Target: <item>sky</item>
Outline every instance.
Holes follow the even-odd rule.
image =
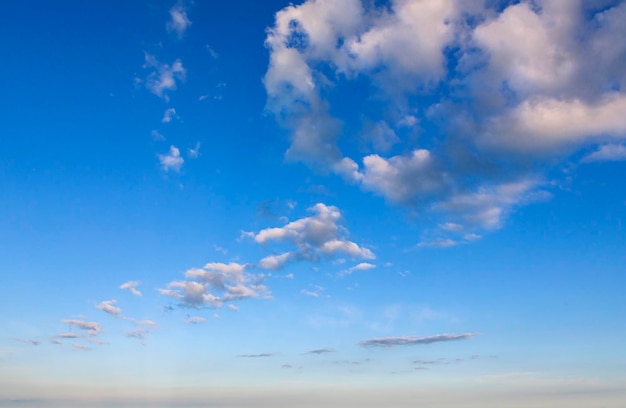
[[[626,210],[626,2],[607,0],[476,0],[134,1],[25,0],[3,4],[0,32],[2,90],[0,152],[0,407],[11,407],[465,407],[498,408],[623,407],[626,402],[626,296],[626,237],[623,224]]]

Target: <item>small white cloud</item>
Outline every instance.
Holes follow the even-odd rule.
[[[71,326],[78,328],[78,329],[87,331],[89,335],[96,335],[102,331],[100,324],[96,322],[90,322],[82,320],[73,320],[67,319],[69,320],[63,320],[63,322]]]
[[[73,344],[72,347],[78,349],[85,351],[89,351],[90,349],[90,348],[84,345],[78,344]]]
[[[213,59],[217,59],[219,58],[219,54],[208,44],[206,44],[206,48],[209,53]]]
[[[136,288],[141,284],[137,281],[130,281],[123,283],[119,288],[123,290],[127,290],[131,292],[133,295],[138,296],[142,296],[142,293]]]
[[[595,162],[618,161],[622,161],[626,160],[626,146],[624,145],[609,144],[600,146],[597,150],[589,154],[580,161],[584,163]]]
[[[145,63],[144,67],[149,68],[153,68],[154,72],[150,73],[145,81],[147,89],[156,95],[166,100],[170,100],[166,92],[176,90],[177,88],[177,81],[184,81],[186,76],[186,71],[180,59],[175,60],[171,65],[169,64],[160,63],[155,57],[147,53],[145,55]]]
[[[162,123],[168,123],[172,121],[174,119],[179,119],[179,117],[176,112],[176,108],[169,108],[165,110],[162,120],[161,119]]]
[[[179,172],[185,160],[180,156],[180,150],[175,146],[171,144],[170,149],[168,154],[159,154],[157,155],[161,164],[161,168],[165,171],[173,170],[174,171]]]
[[[117,302],[116,300],[107,300],[109,301],[104,301],[97,305],[97,308],[115,317],[120,317],[122,310],[121,308],[114,306]]]
[[[372,269],[376,267],[376,265],[369,263],[363,262],[340,272],[338,275],[340,277],[346,276],[351,274],[356,271],[361,271],[368,270]]]
[[[151,134],[154,141],[164,141],[167,139],[157,130],[152,130]]]
[[[192,24],[187,15],[187,11],[182,1],[179,1],[176,5],[171,8],[169,12],[170,14],[170,21],[168,21],[166,25],[167,29],[171,32],[175,32],[179,38],[183,37],[184,33],[191,24]]]
[[[201,144],[198,140],[196,143],[194,148],[189,148],[188,151],[188,157],[192,159],[198,158],[200,154],[199,152]]]
[[[239,311],[239,307],[233,304],[229,304],[228,307],[230,309],[234,311]]]
[[[194,324],[199,324],[204,322],[207,320],[204,318],[199,316],[195,316],[189,318],[184,321],[185,323]]]

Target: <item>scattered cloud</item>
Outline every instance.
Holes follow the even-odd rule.
[[[106,345],[110,344],[109,342],[101,340],[97,338],[88,338],[87,340],[92,343],[98,345]]]
[[[191,268],[185,274],[187,280],[170,282],[166,288],[158,290],[162,294],[178,299],[183,306],[195,308],[205,307],[220,308],[226,302],[254,298],[271,298],[271,292],[262,284],[266,277],[262,274],[252,274],[245,272],[247,265],[235,263],[208,263],[202,268]]]
[[[332,257],[339,254],[346,255],[356,258],[374,259],[375,256],[372,251],[346,239],[347,229],[339,224],[343,218],[337,207],[318,203],[307,210],[315,215],[306,217],[288,223],[282,227],[268,228],[255,233],[248,233],[258,244],[266,244],[272,242],[287,242],[297,246],[297,251],[282,254],[282,255],[264,258],[261,264],[271,269],[277,269],[290,260],[297,259],[317,261],[321,256]]]
[[[199,324],[205,322],[206,320],[205,318],[198,316],[192,316],[194,317],[189,317],[189,318],[184,320],[185,323],[194,324]]]
[[[189,158],[194,159],[198,158],[200,154],[200,148],[201,144],[199,141],[195,144],[194,148],[189,148],[188,151],[188,156]]]
[[[235,311],[239,311],[239,307],[233,304],[229,304],[228,307],[231,310]]]
[[[167,139],[157,130],[152,130],[151,133],[152,137],[154,141],[164,141]]]
[[[585,157],[580,161],[584,163],[597,162],[618,161],[622,161],[626,160],[626,145],[607,144],[601,146],[595,151],[585,156]]]
[[[90,322],[82,320],[73,320],[69,319],[67,320],[63,320],[63,323],[65,323],[80,330],[87,331],[89,335],[94,336],[103,331],[99,323],[95,322]]]
[[[238,357],[245,358],[258,358],[271,357],[276,355],[276,353],[261,353],[259,354],[246,354],[238,355]]]
[[[179,119],[179,117],[176,112],[176,108],[169,108],[165,110],[165,111],[161,121],[163,123],[169,123],[174,119]]]
[[[364,262],[363,262],[354,266],[340,272],[339,272],[338,276],[341,277],[349,275],[356,271],[363,271],[372,269],[376,267],[376,265],[370,263]]]
[[[158,154],[159,161],[161,165],[162,170],[168,172],[166,171],[172,170],[178,173],[184,162],[184,159],[180,155],[180,151],[176,146],[172,145],[169,150],[169,153],[165,154]]]
[[[40,345],[42,343],[38,340],[32,339],[30,339],[14,338],[13,340],[24,343],[27,343],[36,346]]]
[[[151,54],[145,53],[145,68],[149,68],[153,70],[148,76],[145,82],[146,88],[151,92],[159,97],[169,101],[169,98],[167,92],[177,90],[177,82],[184,81],[186,76],[186,71],[180,59],[175,60],[172,64],[161,63]]]
[[[208,44],[206,44],[206,48],[209,53],[209,54],[213,59],[217,59],[219,58],[219,54]]]
[[[97,305],[97,308],[114,317],[119,318],[121,314],[122,310],[121,308],[114,306],[117,302],[116,300],[107,300],[109,301],[104,301]]]
[[[72,347],[80,350],[87,351],[91,350],[90,348],[84,345],[80,344],[72,344]]]
[[[306,352],[306,354],[312,354],[317,355],[330,353],[334,353],[335,351],[335,349],[331,348],[324,348],[320,349],[316,349],[312,350]]]
[[[136,288],[141,284],[137,281],[130,281],[123,283],[119,288],[123,290],[127,290],[134,295],[139,297],[143,294]]]
[[[361,341],[359,344],[364,347],[376,347],[389,348],[395,346],[404,346],[430,344],[440,342],[444,342],[469,339],[477,335],[470,333],[466,333],[464,334],[443,334],[425,337],[390,337],[374,338]]]
[[[302,293],[304,295],[312,297],[318,298],[320,295],[319,291],[311,291],[304,289],[303,289],[299,292]]]
[[[173,32],[177,34],[178,38],[182,38],[185,32],[191,24],[192,24],[187,15],[187,10],[183,2],[179,1],[169,10],[170,18],[166,25],[167,31]]]
[[[73,339],[82,337],[82,336],[76,333],[68,332],[70,333],[65,333],[59,334],[53,337],[53,338],[60,339]]]
[[[146,336],[149,332],[150,331],[144,328],[139,328],[134,330],[128,331],[124,335],[129,338],[134,338],[140,340],[145,340]]]

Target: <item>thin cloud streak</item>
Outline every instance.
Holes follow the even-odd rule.
[[[425,337],[390,337],[374,338],[361,341],[359,345],[363,347],[375,347],[388,348],[396,346],[404,346],[421,345],[460,340],[465,340],[476,336],[476,334],[470,333],[466,333],[462,334],[442,334]]]

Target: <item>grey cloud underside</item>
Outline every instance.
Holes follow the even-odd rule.
[[[364,347],[375,347],[388,348],[396,346],[402,346],[423,345],[441,342],[464,340],[474,337],[477,334],[469,333],[462,334],[443,334],[424,337],[390,337],[374,338],[361,341],[359,344]]]
[[[543,197],[543,173],[566,159],[598,145],[610,145],[588,155],[586,161],[622,160],[626,128],[626,41],[626,3],[617,1],[602,2],[541,0],[511,4],[499,10],[483,6],[491,2],[446,0],[435,2],[392,0],[388,7],[361,0],[309,0],[279,11],[265,41],[271,55],[264,82],[268,98],[266,107],[289,132],[292,139],[285,158],[304,162],[320,172],[338,174],[347,182],[397,203],[463,227],[462,233],[498,229],[514,209]],[[357,79],[371,87],[368,101],[349,100],[352,105],[364,108],[363,130],[348,135],[332,103],[335,90]],[[440,230],[441,239],[464,240],[454,231]],[[370,148],[364,156],[362,146]]]
[[[276,353],[261,353],[259,354],[246,354],[238,355],[238,357],[243,358],[258,358],[271,357],[276,355]]]
[[[335,351],[335,349],[331,348],[323,348],[321,349],[316,349],[308,351],[306,354],[312,354],[317,355],[330,353],[334,353]]]

